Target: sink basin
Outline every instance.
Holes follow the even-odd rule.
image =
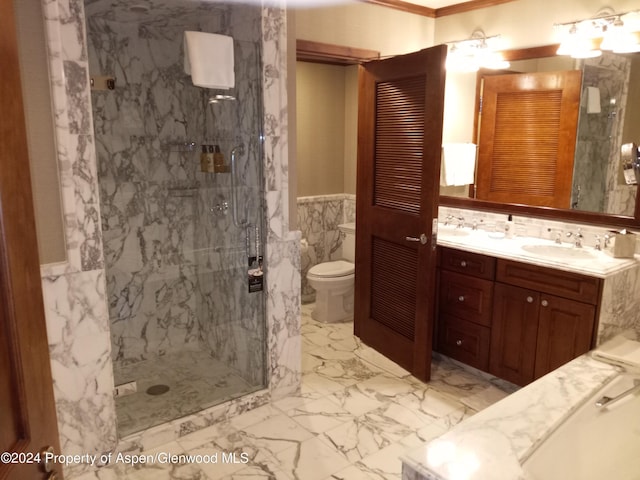
[[[542,443],[522,465],[530,480],[564,480],[569,479],[592,480],[606,479],[627,480],[636,480],[640,478],[640,430],[639,426],[640,412],[640,395],[632,393],[607,407],[598,408],[595,402],[603,396],[613,397],[632,388],[635,384],[635,375],[622,374],[604,387],[585,403]]]
[[[529,253],[559,259],[591,259],[595,258],[594,254],[590,251],[579,248],[576,248],[572,246],[554,245],[525,245],[520,248]]]
[[[470,235],[470,230],[466,229],[447,226],[440,226],[438,231],[439,235],[445,236],[449,236],[462,237]]]

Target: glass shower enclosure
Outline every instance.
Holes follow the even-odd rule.
[[[264,298],[258,278],[248,276],[249,269],[258,270],[262,247],[263,198],[260,30],[261,8],[216,2],[163,0],[134,5],[125,0],[85,0],[93,113],[100,192],[100,206],[115,381],[118,430],[121,437],[181,417],[265,387],[265,327]],[[217,91],[194,86],[183,68],[183,32],[198,31],[228,35],[234,38],[235,88]],[[201,158],[202,149],[217,151],[215,172]]]

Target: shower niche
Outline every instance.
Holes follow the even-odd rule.
[[[248,260],[262,250],[263,200],[260,29],[261,15],[259,7],[201,1],[151,0],[148,9],[133,8],[126,0],[86,0],[85,9],[90,76],[114,78],[114,89],[93,89],[91,101],[96,142],[101,218],[112,346],[119,436],[123,437],[261,389],[265,388],[265,307],[263,292],[250,292],[247,283]],[[210,90],[194,86],[183,68],[183,36],[185,29],[228,35],[234,38],[235,87],[229,90]],[[218,145],[227,163],[235,151],[236,175],[202,172],[200,162],[201,144]],[[219,102],[210,102],[216,95],[233,97]]]

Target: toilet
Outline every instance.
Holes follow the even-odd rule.
[[[342,246],[343,250],[343,260],[320,263],[311,268],[307,275],[307,279],[312,288],[316,289],[316,301],[312,316],[315,320],[324,323],[333,323],[352,320],[353,314],[354,288],[355,270],[355,223],[346,223],[338,226],[341,232],[345,235]]]

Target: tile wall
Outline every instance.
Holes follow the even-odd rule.
[[[298,197],[297,204],[298,225],[300,229],[304,245],[301,252],[301,281],[302,303],[314,302],[316,292],[309,286],[306,276],[310,268],[320,263],[335,260],[342,258],[342,239],[338,226],[343,223],[355,222],[355,195],[349,194]]]
[[[113,450],[118,445],[113,394],[114,385],[111,348],[111,329],[107,305],[107,282],[104,268],[96,149],[90,100],[88,46],[86,39],[84,6],[82,0],[43,0],[56,124],[56,131],[67,246],[67,261],[60,264],[42,266],[42,279],[62,454],[99,454]],[[283,8],[270,7],[262,9],[260,19],[252,25],[261,32],[264,142],[265,236],[265,262],[268,270],[265,303],[267,322],[267,367],[268,389],[163,426],[120,443],[120,447],[138,449],[167,441],[167,436],[178,436],[264,403],[270,398],[277,398],[298,391],[300,383],[300,233],[289,231],[286,84],[286,18]],[[70,474],[86,469],[87,465],[72,465],[65,470]]]

